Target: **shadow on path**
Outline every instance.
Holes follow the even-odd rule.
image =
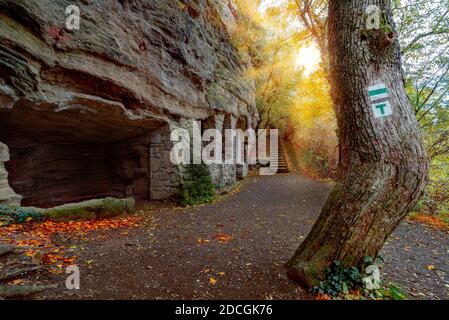
[[[80,261],[92,261],[89,265],[81,263],[81,290],[76,292],[61,289],[41,295],[40,298],[115,299],[305,299],[307,294],[287,279],[283,265],[311,229],[330,190],[329,186],[295,175],[261,176],[250,177],[238,193],[212,205],[183,209],[163,209],[151,214],[155,220],[150,226],[141,227],[124,236],[114,232],[109,238],[93,240],[82,244],[85,248],[80,257]],[[417,223],[404,222],[390,239],[384,250],[386,281],[395,280],[418,298],[448,298],[449,287],[448,272],[449,238],[447,232],[432,229]],[[427,265],[435,265],[435,270],[427,270]]]

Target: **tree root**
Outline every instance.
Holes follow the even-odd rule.
[[[0,275],[0,281],[4,281],[12,279],[30,272],[33,272],[39,270],[43,268],[42,266],[34,266],[36,267],[32,267],[24,268],[12,271],[3,275]]]
[[[12,286],[0,285],[0,297],[9,298],[23,296],[40,292],[50,289],[58,288],[57,287],[57,285],[39,286]]]
[[[16,249],[16,247],[11,245],[6,245],[0,244],[0,256],[2,256],[8,254],[12,252]]]

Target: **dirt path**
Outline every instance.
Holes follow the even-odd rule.
[[[270,177],[251,177],[238,193],[212,205],[183,209],[170,207],[151,211],[148,225],[131,230],[128,234],[118,231],[109,231],[105,234],[92,236],[89,241],[71,241],[65,245],[75,245],[84,249],[78,253],[81,272],[81,291],[69,291],[64,288],[64,275],[60,275],[61,288],[34,298],[120,299],[302,299],[307,297],[305,293],[287,279],[283,265],[306,235],[316,219],[330,189],[326,185],[295,175],[277,175]],[[384,249],[386,280],[399,283],[417,298],[449,299],[449,235],[447,231],[435,230],[417,223],[405,222],[397,230]],[[428,269],[428,265],[434,265],[433,271]]]

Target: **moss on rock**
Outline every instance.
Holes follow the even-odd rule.
[[[14,223],[24,223],[30,221],[40,221],[46,219],[54,221],[82,220],[101,219],[110,218],[125,214],[133,213],[135,209],[135,200],[132,198],[123,199],[107,198],[97,199],[76,203],[67,204],[48,209],[43,209],[31,207],[26,207],[0,206],[0,225],[6,225]]]
[[[98,199],[90,200],[78,203],[68,204],[45,210],[44,213],[46,217],[54,221],[86,219],[94,219],[96,218],[101,219],[114,217],[121,214],[132,213],[134,212],[135,202],[133,198],[123,199],[106,198],[102,199]]]

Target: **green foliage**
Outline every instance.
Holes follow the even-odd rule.
[[[363,282],[363,278],[367,276],[356,267],[344,268],[338,260],[332,263],[332,265],[325,270],[325,280],[318,285],[313,287],[311,291],[313,295],[326,295],[333,299],[358,299],[362,300],[366,299],[383,300],[406,300],[408,297],[404,290],[397,284],[391,283],[387,286],[376,290],[367,290]],[[371,257],[365,256],[363,262],[364,266],[371,265],[376,262]],[[377,262],[383,261],[383,258],[379,256],[376,260]]]
[[[12,223],[22,224],[31,221],[39,221],[43,220],[44,216],[42,212],[32,208],[28,208],[16,207],[0,205],[0,223],[3,225],[14,224]]]
[[[449,155],[444,157],[439,157],[433,160],[430,172],[430,181],[423,197],[415,207],[411,215],[422,214],[430,215],[439,219],[449,225],[449,170],[447,169],[449,166]]]
[[[366,39],[370,41],[371,41],[377,36],[375,35],[384,34],[388,34],[394,31],[391,26],[388,22],[388,19],[385,13],[386,12],[383,12],[380,19],[380,28],[379,30],[373,29],[365,29],[362,33],[362,39]]]
[[[206,165],[203,164],[199,165],[190,165],[186,166],[187,174],[189,176],[189,180],[182,183],[181,198],[181,205],[186,206],[207,203],[212,203],[216,198],[216,192],[215,187],[212,182],[209,171]]]
[[[325,270],[325,280],[320,283],[319,285],[312,288],[312,293],[317,294],[326,294],[332,297],[337,297],[341,294],[348,294],[350,290],[363,289],[363,275],[358,268],[354,267],[346,268],[341,265],[340,261],[337,260],[332,263],[332,265]]]
[[[325,269],[325,280],[318,285],[313,287],[311,291],[313,295],[327,295],[334,299],[375,299],[398,300],[406,299],[406,294],[396,285],[390,284],[388,288],[381,288],[377,290],[370,290],[366,289],[363,279],[368,276],[361,271],[363,267],[383,262],[383,258],[380,256],[374,260],[370,256],[365,256],[361,267],[359,268],[354,266],[350,267],[345,267],[337,260],[333,262],[331,266]]]
[[[385,300],[406,300],[409,298],[408,297],[404,290],[403,290],[396,284],[391,283],[387,288],[380,289],[377,293],[378,298]]]

